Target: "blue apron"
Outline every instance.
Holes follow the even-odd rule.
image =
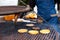
[[[50,23],[56,31],[60,32],[58,27],[57,24],[58,18],[56,17],[52,17],[49,15],[56,14],[55,6],[54,1],[55,0],[35,0],[36,2],[38,12],[38,16],[39,15],[45,19],[47,22],[48,20],[49,25]]]

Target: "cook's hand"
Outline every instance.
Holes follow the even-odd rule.
[[[58,14],[52,14],[51,17],[59,16],[58,15]]]

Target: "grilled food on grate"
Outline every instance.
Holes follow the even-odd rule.
[[[40,30],[40,28],[38,27],[33,27],[32,29],[36,30]]]
[[[28,33],[34,35],[39,34],[38,30],[29,30]]]
[[[25,29],[18,29],[18,32],[21,33],[25,33],[29,30]]]
[[[27,26],[31,27],[35,25],[33,24],[26,24],[26,26]]]
[[[48,29],[44,29],[40,30],[40,33],[45,34],[49,34],[50,32],[50,30]]]
[[[41,19],[37,19],[38,24],[39,23],[42,23],[44,21]]]

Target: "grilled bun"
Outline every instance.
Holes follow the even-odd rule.
[[[38,34],[40,33],[36,30],[29,30],[28,33],[34,35]]]
[[[48,29],[44,29],[40,30],[40,33],[45,34],[49,34],[50,32],[50,30]]]
[[[29,30],[25,29],[19,29],[18,32],[21,33],[25,33]]]

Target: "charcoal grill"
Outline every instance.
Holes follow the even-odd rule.
[[[16,30],[13,31],[12,29],[11,32],[9,31],[9,32],[2,33],[0,35],[2,35],[1,38],[0,38],[1,40],[59,40],[59,36],[58,33],[53,28],[49,26],[49,27],[46,27],[52,31],[48,34],[45,35],[44,34],[41,34],[41,33],[37,34],[37,35],[31,35],[32,34],[24,33],[24,34],[20,34],[20,33],[16,32]],[[37,25],[39,26],[44,25],[43,27],[45,27],[45,25],[43,24],[40,25],[40,24],[38,23]],[[44,29],[44,28],[41,28]],[[45,21],[45,20],[44,20]],[[38,24],[39,24],[39,25]],[[16,25],[15,25],[16,26]],[[21,26],[21,25],[20,25]]]
[[[36,35],[32,35],[28,33],[24,33],[22,34],[17,32],[15,28],[14,30],[12,29],[11,31],[7,31],[3,33],[4,32],[0,33],[1,37],[0,35],[1,38],[0,39],[3,40],[59,40],[59,36],[57,32],[52,28],[47,26],[48,25],[44,25],[45,24],[40,25],[39,23],[39,25],[37,24],[35,25],[42,27],[43,26],[43,28],[40,29],[43,29],[45,27],[46,28],[50,29],[51,32],[48,34],[42,34],[40,33]],[[18,27],[19,26],[20,27],[21,26],[19,22],[19,25],[15,26]],[[24,26],[22,27],[26,28]],[[23,26],[24,24],[25,24],[24,22]],[[7,23],[7,25],[8,25],[8,24]],[[19,29],[20,29],[21,28],[19,28]],[[27,29],[28,29],[28,28],[27,27]],[[30,30],[30,29],[29,28],[29,30]],[[38,29],[38,31],[39,31],[39,30]]]

